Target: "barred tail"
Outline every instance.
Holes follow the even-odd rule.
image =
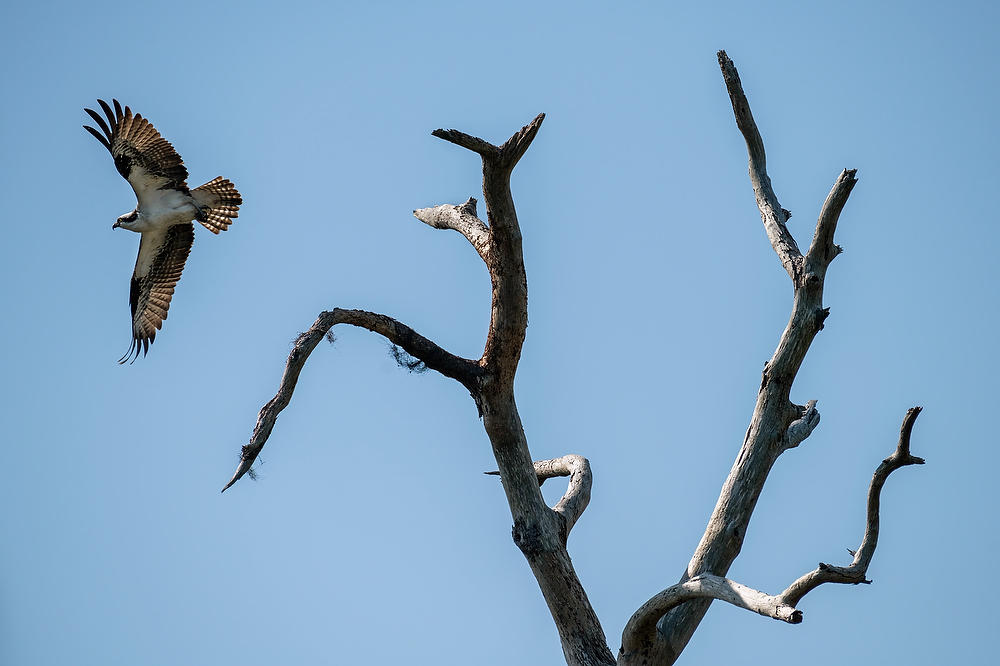
[[[243,203],[242,198],[232,182],[220,176],[191,191],[191,195],[202,211],[196,219],[214,234],[227,230],[229,226],[238,215],[239,206]]]

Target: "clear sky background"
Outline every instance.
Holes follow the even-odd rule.
[[[744,436],[761,376],[791,309],[791,284],[765,238],[746,171],[746,156],[714,54],[724,47],[737,64],[766,145],[771,178],[800,244],[808,242],[820,206],[841,168],[860,170],[836,237],[846,251],[831,267],[825,296],[832,313],[804,363],[791,397],[817,400],[823,423],[803,445],[780,458],[763,493],[733,579],[773,594],[821,561],[845,565],[862,537],[866,487],[876,466],[893,448],[906,407],[923,404],[912,447],[929,464],[896,471],[883,493],[883,532],[866,587],[824,585],[803,599],[804,624],[792,627],[717,602],[682,658],[688,664],[756,664],[782,657],[814,665],[992,663],[996,612],[996,334],[998,12],[995,3],[517,3],[39,3],[6,3],[0,11],[0,152],[5,229],[0,266],[4,483],[0,484],[0,663],[14,666],[232,664],[562,664],[557,634],[530,571],[510,537],[510,518],[485,435],[466,391],[436,374],[411,375],[393,363],[384,340],[361,330],[338,330],[336,344],[317,347],[262,456],[261,476],[221,494],[263,403],[274,395],[292,341],[324,308],[361,307],[395,316],[457,354],[479,357],[489,317],[489,279],[478,257],[459,234],[431,229],[411,216],[412,209],[481,197],[479,157],[431,136],[432,129],[454,127],[499,143],[541,111],[546,122],[512,178],[528,273],[530,323],[517,383],[519,408],[536,459],[576,452],[590,458],[595,474],[592,503],[571,535],[570,552],[616,653],[625,621],[646,598],[675,582],[685,568]],[[221,174],[234,180],[246,200],[236,225],[217,238],[201,228],[163,330],[145,359],[116,366],[129,341],[128,287],[139,237],[110,225],[136,203],[104,148],[81,128],[97,97],[116,97],[150,119],[186,160],[193,186]],[[544,489],[554,502],[565,486],[553,480]]]

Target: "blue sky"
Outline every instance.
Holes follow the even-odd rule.
[[[293,4],[8,3],[0,12],[0,80],[6,93],[0,124],[6,239],[0,246],[5,481],[0,487],[0,664],[556,664],[562,659],[556,632],[529,570],[510,538],[510,520],[485,436],[468,394],[451,380],[396,368],[384,341],[360,330],[339,330],[336,345],[317,348],[262,457],[261,476],[220,495],[262,404],[274,394],[291,341],[325,308],[361,307],[393,315],[457,354],[479,356],[489,316],[489,277],[464,238],[419,224],[411,210],[481,196],[478,157],[429,135],[451,126],[499,143],[541,111],[547,120],[513,177],[528,274],[530,326],[518,377],[518,405],[536,459],[576,452],[590,458],[596,475],[592,503],[573,532],[569,549],[615,652],[627,617],[649,596],[676,581],[692,553],[744,434],[760,379],[790,310],[791,286],[764,235],[746,173],[746,157],[714,55],[723,47],[736,62],[767,148],[769,173],[800,244],[808,241],[818,209],[842,167],[858,168],[859,181],[841,219],[837,241],[846,248],[828,274],[826,302],[832,313],[799,374],[792,398],[817,399],[823,422],[805,443],[779,460],[763,493],[733,579],[774,594],[820,561],[844,564],[862,535],[865,491],[876,464],[891,451],[906,407],[923,404],[912,446],[929,464],[895,472],[883,494],[883,532],[866,587],[824,586],[803,599],[804,624],[792,627],[716,603],[683,657],[683,664],[757,664],[774,651],[810,663],[988,663],[987,635],[998,625],[991,567],[998,544],[995,491],[996,290],[997,8],[990,3],[791,3],[329,3]],[[237,223],[219,238],[200,230],[163,330],[146,358],[124,368],[114,362],[128,347],[128,284],[139,238],[110,225],[135,202],[104,149],[80,128],[97,97],[116,97],[150,119],[184,157],[194,185],[224,174],[246,199]],[[544,487],[554,502],[563,487],[553,480]]]

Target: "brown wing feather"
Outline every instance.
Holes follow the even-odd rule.
[[[144,192],[149,189],[176,189],[188,192],[186,181],[188,174],[181,158],[170,143],[164,139],[148,120],[138,114],[133,115],[129,107],[123,108],[115,98],[113,110],[103,99],[98,101],[107,118],[107,124],[96,110],[84,109],[97,124],[101,131],[89,126],[83,126],[110,151],[118,171],[132,186],[141,201]]]
[[[118,363],[134,362],[140,351],[145,355],[167,315],[176,284],[179,280],[194,239],[194,228],[192,223],[170,226],[166,231],[143,233],[135,270],[131,281],[130,302],[132,317],[132,342],[127,352]]]

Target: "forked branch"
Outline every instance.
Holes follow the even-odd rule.
[[[481,375],[481,369],[476,362],[453,355],[404,324],[387,316],[361,310],[347,310],[338,308],[331,311],[321,313],[310,329],[297,338],[289,355],[277,394],[260,411],[250,442],[242,448],[240,462],[233,476],[221,491],[224,492],[249,471],[269,437],[279,414],[290,402],[300,373],[310,354],[333,326],[343,323],[363,328],[379,334],[425,364],[429,368],[462,383],[474,397],[478,396],[477,378]]]
[[[574,456],[534,465],[514,399],[513,385],[527,326],[527,284],[523,258],[521,232],[510,187],[511,172],[536,136],[545,114],[540,114],[499,147],[458,130],[436,130],[433,135],[478,153],[482,157],[483,189],[488,223],[489,251],[482,254],[491,278],[492,292],[491,320],[481,365],[484,372],[481,391],[484,427],[491,442],[513,521],[512,536],[532,570],[558,630],[567,664],[578,666],[615,663],[603,631],[566,549],[566,537],[589,500],[590,474],[585,459]],[[539,476],[570,475],[569,491],[555,508],[547,507],[539,489]],[[459,210],[442,207],[418,211],[418,217],[429,224],[451,228],[465,226]]]
[[[482,362],[488,374],[498,381],[498,385],[511,389],[527,327],[527,290],[519,224],[510,189],[510,178],[513,169],[533,141],[544,119],[545,114],[540,114],[499,146],[455,129],[438,129],[431,133],[435,136],[475,152],[482,157],[483,186],[488,222],[488,252],[479,251],[486,263],[492,281],[492,304],[490,325]],[[464,227],[475,222],[462,222],[462,213],[439,208],[419,211],[418,218],[433,226],[432,222],[451,228]]]
[[[488,163],[492,166],[505,168],[509,173],[527,150],[538,131],[546,114],[541,113],[519,131],[513,135],[501,146],[494,145],[482,139],[454,129],[438,129],[432,132],[432,135],[470,150],[482,156],[484,164]]]
[[[482,156],[483,186],[488,226],[476,216],[474,198],[459,206],[441,206],[413,211],[417,218],[435,228],[453,229],[463,234],[484,260],[492,282],[491,319],[483,355],[477,362],[454,356],[393,319],[372,313],[340,310],[323,313],[310,330],[298,339],[289,357],[279,392],[261,411],[250,443],[243,448],[240,464],[227,488],[247,472],[267,439],[278,413],[288,404],[298,376],[310,352],[335,323],[350,323],[379,333],[429,367],[461,382],[472,392],[494,451],[513,520],[512,536],[529,563],[558,630],[566,659],[571,666],[609,665],[615,663],[603,631],[566,550],[566,535],[588,503],[590,484],[589,466],[584,459],[573,455],[552,463],[547,473],[571,476],[568,492],[554,509],[547,507],[542,496],[513,395],[513,384],[527,325],[527,289],[519,226],[510,187],[511,172],[536,136],[545,115],[540,114],[499,147],[458,130],[437,130],[432,134],[473,151]]]
[[[718,59],[737,125],[746,142],[750,178],[765,231],[774,250],[793,283],[794,296],[791,316],[772,357],[766,364],[749,428],[702,538],[681,578],[681,583],[702,574],[725,576],[741,549],[757,501],[773,465],[782,453],[803,441],[819,423],[819,415],[813,402],[803,407],[793,403],[790,396],[795,377],[816,335],[823,327],[830,310],[822,304],[827,267],[840,250],[832,242],[839,216],[856,181],[854,170],[846,170],[839,175],[820,212],[813,241],[807,256],[803,256],[785,223],[791,214],[780,206],[767,173],[763,140],[754,120],[736,68],[724,51],[719,51]],[[627,663],[673,664],[680,655],[711,603],[711,596],[682,602],[659,621],[658,640],[634,655]]]
[[[804,595],[824,583],[867,584],[866,573],[877,544],[879,525],[879,507],[881,490],[890,473],[904,466],[924,463],[924,459],[910,455],[910,438],[914,422],[922,408],[915,407],[908,410],[902,424],[898,443],[895,452],[883,461],[875,471],[868,493],[867,521],[864,538],[850,566],[839,567],[821,563],[817,569],[802,576],[780,594],[774,596],[752,589],[723,577],[710,574],[700,574],[666,589],[654,596],[636,611],[625,627],[619,663],[626,663],[631,656],[653,648],[659,639],[656,628],[658,621],[668,612],[686,601],[697,599],[720,600],[757,613],[793,624],[802,622],[803,612],[795,608]]]
[[[650,647],[658,640],[656,626],[659,619],[670,610],[684,602],[696,599],[707,599],[720,600],[765,616],[793,624],[801,622],[802,614],[790,605],[784,603],[781,599],[753,589],[726,578],[709,574],[701,574],[681,583],[671,586],[651,598],[634,613],[624,629],[619,664],[632,654]]]

